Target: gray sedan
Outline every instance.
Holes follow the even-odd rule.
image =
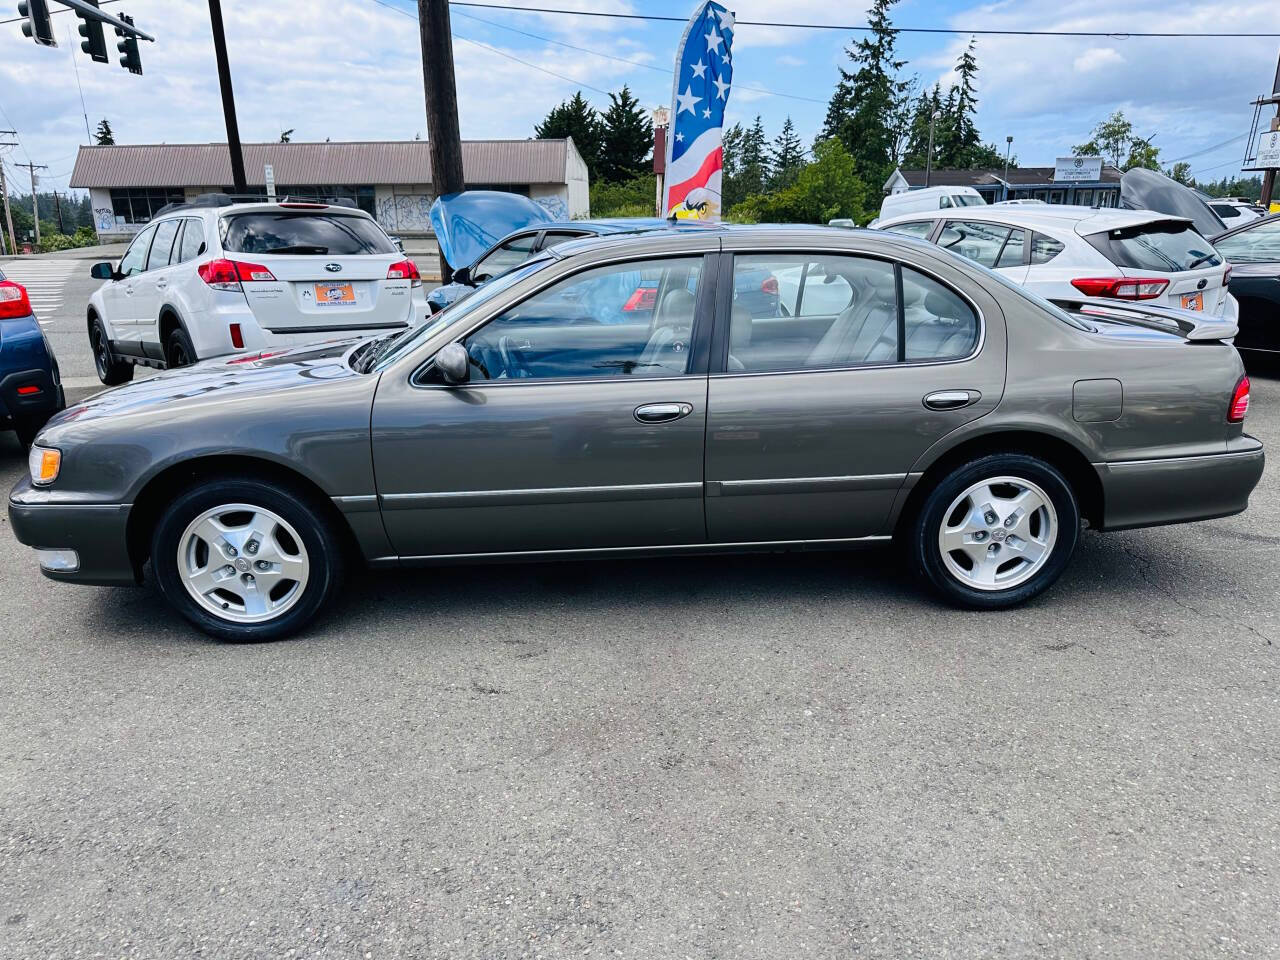
[[[900,540],[922,582],[963,608],[1000,608],[1024,601],[1051,586],[1072,557],[1082,524],[1103,530],[1204,519],[1243,511],[1263,469],[1263,445],[1243,431],[1249,386],[1227,322],[1103,301],[1053,305],[938,247],[883,232],[760,227],[668,232],[569,242],[540,254],[419,327],[387,338],[209,362],[102,393],[53,419],[32,447],[30,473],[10,494],[11,527],[53,579],[90,584],[139,583],[148,560],[163,596],[199,628],[230,640],[271,639],[304,627],[337,591],[345,568],[525,559],[836,548]],[[740,298],[735,277],[789,277],[777,298]]]

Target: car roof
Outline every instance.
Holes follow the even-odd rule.
[[[1072,228],[1077,233],[1084,235],[1163,221],[1191,221],[1182,218],[1147,210],[1131,210],[1119,208],[1098,208],[1073,205],[993,205],[920,211],[883,218],[876,226],[881,229],[889,225],[926,219],[940,219],[967,218],[994,221],[1009,225],[1030,228]]]
[[[728,224],[699,221],[675,221],[664,231],[636,231],[594,235],[571,240],[545,250],[558,259],[567,259],[583,253],[604,250],[647,249],[664,240],[678,237],[682,239],[717,238],[727,243],[758,241],[764,248],[781,239],[788,241],[788,246],[799,246],[808,243],[820,248],[824,246],[848,247],[850,238],[868,239],[877,244],[903,245],[936,252],[937,247],[910,237],[862,228],[845,228],[800,224]]]

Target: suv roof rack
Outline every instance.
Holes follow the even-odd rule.
[[[272,198],[262,194],[231,194],[220,192],[212,192],[198,195],[193,198],[168,204],[157,211],[152,217],[157,217],[176,210],[226,207],[240,203],[309,203],[360,209],[353,198],[343,197],[320,198],[297,195],[285,195]]]

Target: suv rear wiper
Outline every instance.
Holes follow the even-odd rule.
[[[298,244],[294,245],[275,247],[262,251],[268,254],[308,254],[323,255],[328,253],[328,246]]]

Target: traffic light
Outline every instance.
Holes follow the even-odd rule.
[[[47,0],[23,0],[18,5],[18,11],[21,16],[27,19],[22,25],[22,32],[38,44],[50,46],[58,46],[53,31]]]
[[[88,54],[95,62],[109,63],[109,56],[106,45],[102,23],[88,18],[85,14],[77,10],[76,15],[84,21],[79,25],[78,30],[83,39],[81,43],[82,51]],[[91,6],[98,7],[98,0],[86,0]]]
[[[137,37],[131,34],[127,34],[122,28],[116,26],[115,33],[124,38],[116,45],[121,54],[119,63],[132,73],[139,75],[143,73],[139,53]],[[134,21],[132,17],[121,13],[119,19],[131,25]]]

